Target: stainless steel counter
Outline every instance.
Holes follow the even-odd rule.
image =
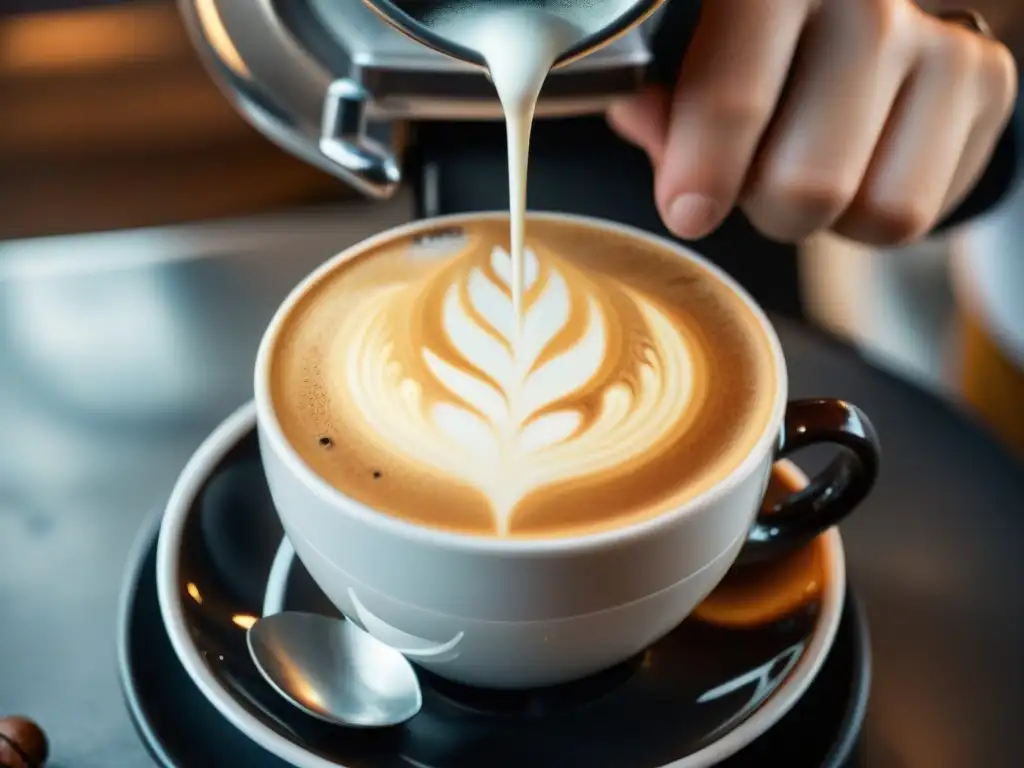
[[[413,216],[408,195],[386,204],[359,204],[218,224],[0,243],[0,715],[22,712],[38,720],[52,740],[52,764],[66,768],[130,768],[153,765],[131,728],[121,698],[115,666],[116,588],[130,544],[144,515],[165,497],[188,456],[214,425],[251,395],[251,369],[261,330],[286,292],[318,263],[346,246]]]

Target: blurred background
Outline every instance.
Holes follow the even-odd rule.
[[[257,213],[320,201],[339,201],[352,196],[347,187],[275,148],[242,120],[208,77],[187,37],[174,2],[3,0],[0,7],[0,114],[0,200],[0,239],[7,240],[61,234],[152,226]]]

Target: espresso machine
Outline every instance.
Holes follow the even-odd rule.
[[[241,114],[272,141],[303,160],[356,188],[371,200],[391,197],[400,185],[412,191],[418,217],[507,208],[507,162],[503,116],[493,87],[483,68],[440,52],[398,31],[361,0],[177,0],[189,34],[213,79]],[[532,135],[528,204],[531,209],[562,211],[611,219],[667,236],[653,199],[653,176],[647,156],[614,135],[603,116],[608,104],[649,82],[672,83],[700,12],[700,0],[666,0],[642,21],[583,58],[577,58],[551,72],[541,96]],[[753,290],[764,304],[790,315],[801,314],[793,249],[764,241],[742,219],[698,244],[698,248]],[[748,257],[755,246],[762,256]]]

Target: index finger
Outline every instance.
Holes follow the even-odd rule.
[[[685,57],[673,100],[669,133],[656,181],[656,198],[666,225],[681,237],[699,238],[715,228],[735,205],[749,167],[781,94],[804,26],[818,0],[715,0],[704,4],[699,24]]]

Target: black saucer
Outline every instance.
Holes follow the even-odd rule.
[[[120,673],[129,709],[141,737],[160,764],[177,768],[242,765],[248,768],[285,768],[285,762],[263,750],[225,720],[198,690],[176,657],[165,630],[156,597],[155,566],[155,537],[160,514],[156,514],[143,530],[129,562],[121,608],[119,642]],[[735,768],[764,765],[768,760],[795,768],[857,766],[856,746],[866,707],[870,674],[869,646],[865,622],[857,601],[848,594],[841,624],[833,649],[813,684],[796,706],[769,732],[722,764]],[[375,768],[372,745],[368,744],[363,759],[351,768]],[[222,540],[226,530],[207,529],[206,534]],[[458,691],[452,692],[458,705],[472,707],[475,702],[458,700]],[[291,581],[302,578],[302,569],[292,569]],[[629,768],[627,756],[622,764]]]

